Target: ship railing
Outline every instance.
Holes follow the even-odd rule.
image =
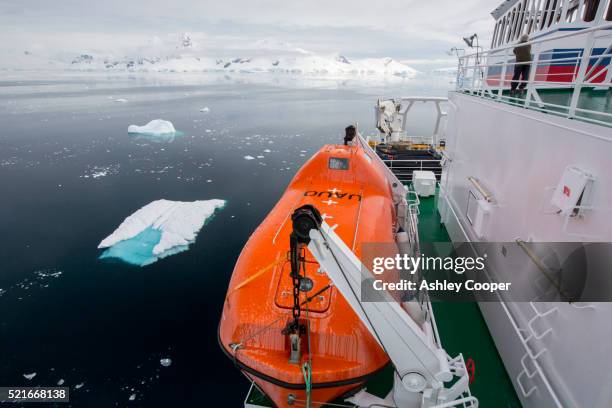
[[[413,171],[433,171],[437,179],[439,180],[441,176],[441,159],[382,159],[385,164],[402,183],[408,183],[412,181]]]
[[[367,154],[368,158],[379,165],[382,169],[393,191],[394,201],[397,208],[399,226],[406,231],[410,230],[409,204],[407,201],[406,196],[408,191],[402,181],[391,171],[363,137],[361,134],[358,134],[356,141]],[[411,244],[414,237],[410,236]]]
[[[482,98],[501,102],[567,118],[580,120],[600,125],[612,127],[612,106],[609,102],[609,94],[612,84],[612,21],[576,31],[532,40],[520,45],[531,45],[532,58],[531,62],[516,62],[513,52],[518,43],[459,57],[456,82],[456,91]],[[528,80],[511,81],[516,65],[526,65],[530,67]],[[509,89],[513,81],[525,88],[526,93],[524,97],[520,94],[510,94]],[[557,50],[560,39],[564,43],[571,44],[568,50]],[[551,68],[563,72],[549,72]]]

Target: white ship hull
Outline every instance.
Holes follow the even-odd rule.
[[[536,242],[612,242],[612,175],[609,169],[612,156],[612,131],[608,128],[451,91],[446,133],[447,159],[443,171],[438,209],[453,242],[513,242],[517,239]],[[612,373],[609,362],[612,354],[612,303],[522,302],[480,302],[480,307],[522,404],[526,407],[612,407]],[[551,198],[567,166],[575,166],[593,175],[590,205],[580,218],[558,213],[551,206]],[[474,223],[474,216],[468,217],[468,198],[483,200],[482,189],[486,189],[492,197],[492,203],[482,207],[485,214]],[[489,258],[489,269],[495,280],[516,272],[498,255]],[[597,283],[612,293],[612,274]],[[612,265],[612,254],[606,254],[607,265]],[[480,189],[469,179],[478,180]]]

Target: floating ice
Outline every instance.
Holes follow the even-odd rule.
[[[164,358],[160,359],[160,364],[165,367],[169,367],[172,363],[172,360],[169,358]]]
[[[75,389],[79,389],[83,387],[84,385],[84,383],[80,383],[75,385]]]
[[[129,101],[128,100],[123,98],[122,98],[115,99],[115,103],[116,102],[124,103]]]
[[[226,201],[217,199],[189,202],[172,201],[163,199],[151,202],[128,217],[124,221],[116,230],[99,244],[98,248],[108,248],[99,258],[117,258],[134,265],[145,266],[167,256],[182,252],[188,249],[189,244],[195,241],[198,232],[213,215],[216,210],[224,207]]]
[[[23,374],[23,377],[27,379],[28,380],[32,380],[37,374],[36,372],[32,372],[34,373]]]
[[[136,398],[136,394],[134,393],[129,396],[129,401],[134,401]]]
[[[200,112],[206,113],[210,112],[210,108],[206,107],[205,107],[201,109],[200,108]]]
[[[60,379],[57,383],[58,386],[62,386],[63,385],[65,381],[64,379]]]
[[[149,122],[145,126],[131,125],[128,128],[128,133],[135,134],[160,135],[175,134],[176,130],[173,125],[172,122],[160,119],[156,119]]]
[[[255,158],[253,156],[247,155],[243,157],[245,158],[243,159],[248,160],[254,160]]]
[[[85,173],[79,177],[89,179],[87,178],[97,179],[111,175],[115,175],[119,173],[119,168],[120,168],[119,164],[114,164],[106,166],[90,166]]]

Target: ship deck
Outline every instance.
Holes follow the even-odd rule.
[[[520,408],[521,406],[510,379],[504,367],[477,303],[469,302],[460,303],[434,302],[433,307],[442,343],[449,355],[453,356],[462,353],[466,361],[471,358],[475,364],[474,378],[470,386],[471,393],[479,399],[480,406],[484,408],[494,407],[513,408]],[[419,238],[422,243],[435,242],[450,242],[450,238],[440,218],[437,208],[437,196],[420,199],[419,212]],[[366,383],[367,392],[383,398],[391,391],[393,380],[393,368],[389,366]],[[271,401],[256,388],[252,387],[245,402],[252,408],[263,407],[273,407]],[[341,399],[330,404],[322,405],[313,402],[312,407],[353,407]]]

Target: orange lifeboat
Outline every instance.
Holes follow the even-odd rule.
[[[352,144],[326,145],[302,166],[277,204],[251,236],[239,256],[228,289],[219,327],[219,341],[223,350],[235,363],[278,407],[305,406],[307,399],[313,407],[334,400],[362,386],[366,380],[388,364],[388,357],[323,271],[305,246],[298,248],[299,277],[294,272],[291,238],[293,229],[292,214],[299,208],[312,205],[329,225],[337,225],[335,232],[360,257],[362,243],[395,243],[394,233],[397,229],[397,216],[392,197],[392,187],[386,177],[384,166],[370,149],[357,143]]]

